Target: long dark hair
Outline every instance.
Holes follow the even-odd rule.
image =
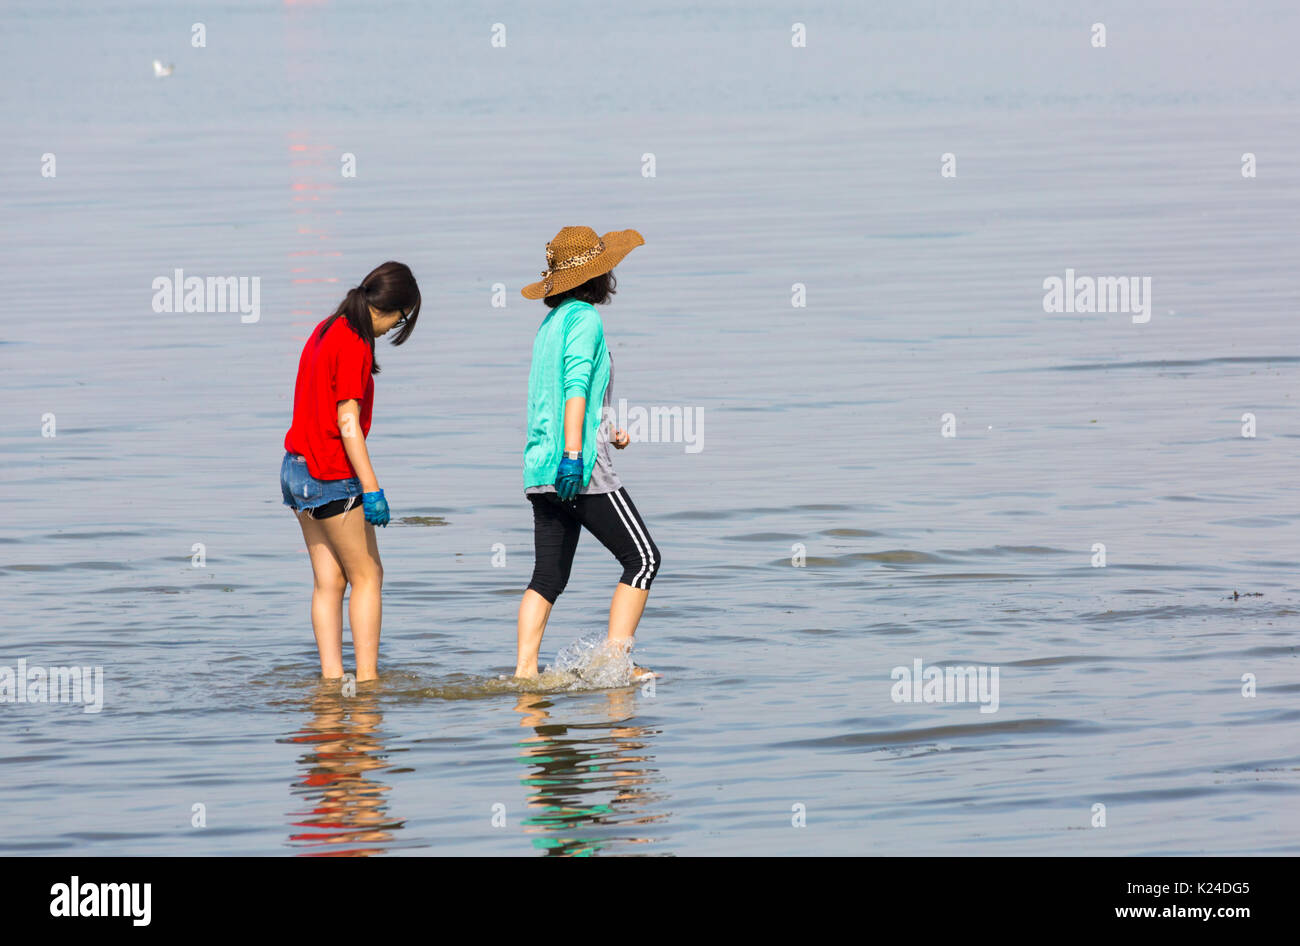
[[[369,344],[372,355],[372,374],[379,374],[380,368],[374,357],[374,330],[369,308],[373,307],[380,312],[402,311],[409,313],[392,339],[392,345],[402,345],[413,332],[420,310],[421,298],[417,283],[409,267],[403,263],[388,261],[373,269],[363,280],[360,285],[351,289],[335,311],[321,326],[319,337],[323,336],[338,318],[344,317],[354,332]]]
[[[571,297],[581,301],[596,305],[609,303],[616,292],[617,281],[612,270],[594,277],[567,291],[544,297],[544,303],[550,308],[554,308]]]

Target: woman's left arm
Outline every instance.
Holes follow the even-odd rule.
[[[586,396],[576,396],[567,398],[564,408],[564,451],[581,453],[583,449],[583,429],[585,425],[586,407]]]
[[[369,456],[365,438],[359,422],[359,405],[357,400],[349,399],[337,403],[337,418],[344,450],[360,482],[364,492],[374,492],[380,489]]]

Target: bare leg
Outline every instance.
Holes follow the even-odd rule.
[[[342,651],[342,604],[347,582],[341,564],[327,540],[321,524],[304,514],[297,514],[310,557],[313,570],[314,584],[311,607],[311,619],[320,657],[322,677],[336,679],[343,676]]]
[[[544,631],[552,609],[552,604],[536,591],[530,588],[525,591],[519,607],[517,629],[517,660],[515,674],[516,678],[535,678],[538,674],[537,659]]]
[[[358,682],[376,679],[382,614],[382,590],[383,570],[378,551],[374,526],[365,522],[363,508],[359,504],[347,512],[318,522],[341,564],[351,589],[349,604],[349,621],[352,634]]]
[[[635,588],[620,581],[616,586],[611,602],[609,619],[608,640],[624,640],[633,638],[647,602],[649,591]]]
[[[635,588],[620,582],[616,586],[611,602],[609,622],[608,641],[619,641],[630,651],[634,636],[648,598],[649,591]],[[633,664],[633,675],[637,675],[650,672],[646,668]]]

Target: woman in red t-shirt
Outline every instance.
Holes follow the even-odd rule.
[[[342,599],[351,584],[349,611],[358,681],[375,680],[380,633],[382,570],[374,528],[389,523],[389,508],[370,461],[365,439],[370,430],[374,385],[372,375],[380,371],[374,357],[374,339],[397,328],[392,344],[401,346],[414,331],[422,298],[409,267],[390,260],[373,270],[309,336],[300,359],[295,389],[292,425],[285,437],[281,476],[282,496],[299,520],[315,574],[311,613],[324,678],[342,678]]]

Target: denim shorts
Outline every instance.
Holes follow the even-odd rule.
[[[283,503],[295,511],[310,511],[325,505],[342,501],[348,510],[359,501],[363,492],[359,479],[355,477],[336,480],[319,480],[310,475],[304,457],[286,452],[281,466],[281,483]]]

